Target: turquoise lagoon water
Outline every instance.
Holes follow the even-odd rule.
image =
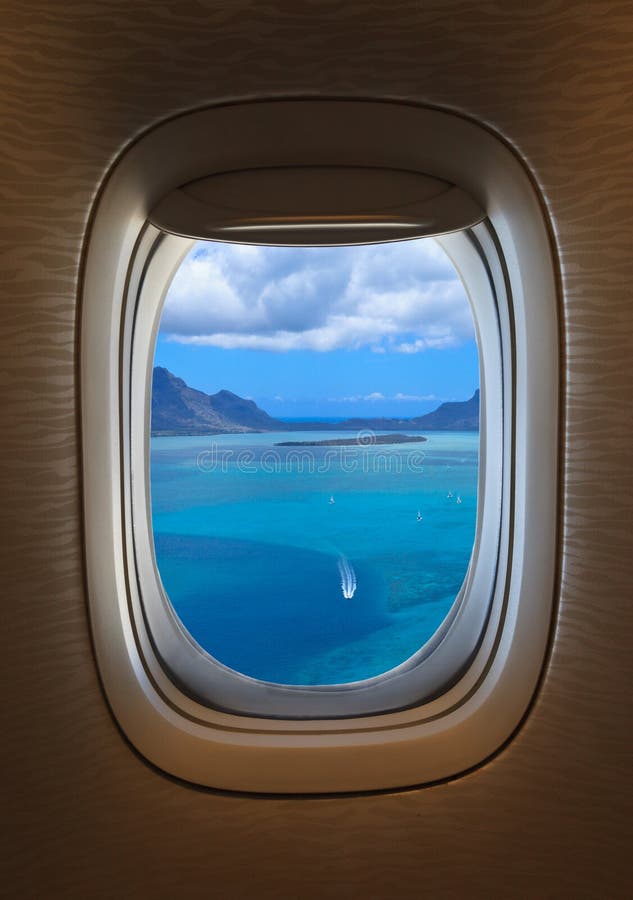
[[[179,618],[198,643],[223,664],[258,679],[289,684],[326,684],[359,680],[385,672],[409,658],[433,634],[448,613],[467,571],[475,533],[479,437],[477,433],[430,432],[426,443],[356,447],[277,448],[277,441],[350,438],[350,432],[318,432],[152,438],[151,447],[151,492],[156,558],[163,585]]]

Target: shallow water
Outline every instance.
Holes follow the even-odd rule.
[[[350,438],[349,432],[289,433],[152,438],[151,450],[152,513],[157,561],[163,584],[178,616],[197,642],[225,665],[257,678],[283,683],[322,684],[357,680],[377,675],[405,661],[432,635],[447,614],[467,571],[475,531],[479,434],[431,431],[427,443],[359,447],[276,447],[278,441]]]

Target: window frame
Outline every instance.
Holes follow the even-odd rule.
[[[124,478],[123,489],[131,491],[127,504],[133,556],[128,566],[136,570],[138,589],[136,603],[162,668],[169,673],[171,681],[204,706],[244,715],[292,719],[349,718],[413,706],[445,692],[474,659],[491,616],[499,618],[503,605],[503,584],[497,563],[508,542],[507,520],[504,525],[502,479],[511,462],[510,435],[503,435],[503,414],[511,418],[507,388],[512,377],[503,370],[512,364],[512,334],[507,334],[507,358],[504,368],[498,304],[507,302],[504,284],[494,285],[481,254],[476,233],[488,234],[490,224],[482,223],[470,231],[446,235],[443,240],[465,275],[476,302],[471,299],[479,349],[481,412],[478,505],[472,555],[462,585],[443,622],[415,654],[388,672],[358,682],[312,686],[293,686],[258,680],[228,668],[208,653],[182,625],[163,588],[155,557],[152,532],[150,475],[151,385],[155,342],[166,292],[172,274],[195,242],[148,228],[147,245],[140,247],[138,265],[144,273],[128,296],[126,322],[122,336],[121,370],[126,399],[122,412],[122,445],[130,456],[129,473],[145,471],[146,478]]]
[[[141,753],[165,771],[202,785],[259,792],[319,792],[388,789],[450,777],[483,761],[508,739],[522,719],[537,686],[549,637],[556,559],[557,515],[558,342],[557,287],[549,231],[539,198],[524,167],[499,138],[465,118],[435,109],[370,101],[293,100],[217,106],[169,120],[139,140],[114,167],[99,198],[87,244],[82,295],[81,373],[85,536],[89,602],[97,662],[111,708],[125,733]],[[417,169],[461,185],[486,209],[488,221],[471,229],[470,241],[497,301],[503,366],[503,501],[500,520],[508,540],[497,560],[495,596],[481,641],[447,687],[389,708],[394,711],[342,710],[342,718],[317,709],[313,718],[270,710],[265,718],[253,708],[227,712],[227,703],[208,705],[162,657],[139,593],[139,570],[148,563],[132,515],[131,485],[138,487],[139,441],[133,439],[133,457],[127,451],[140,403],[145,406],[142,420],[148,428],[147,374],[126,375],[133,342],[146,329],[131,302],[160,272],[166,286],[178,256],[158,252],[156,229],[146,223],[151,208],[172,188],[213,171],[255,164],[292,164],[318,156],[320,162],[352,161]],[[446,235],[441,241],[470,289],[474,275],[459,244],[463,237]],[[479,360],[485,386],[487,361]],[[144,491],[149,469],[144,459]]]

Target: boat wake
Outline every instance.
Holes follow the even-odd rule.
[[[338,561],[338,567],[341,580],[341,586],[344,599],[352,599],[357,587],[357,581],[355,571],[347,559],[341,555]]]

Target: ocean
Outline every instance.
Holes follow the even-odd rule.
[[[157,437],[151,439],[151,497],[156,559],[163,585],[178,617],[196,641],[224,665],[250,676],[277,683],[309,685],[351,682],[378,675],[404,662],[430,638],[446,616],[466,575],[475,533],[479,436],[476,432],[426,432],[426,443],[375,445],[367,432],[364,447],[331,446],[279,447],[278,442],[354,438],[349,432],[323,431],[189,437]]]

